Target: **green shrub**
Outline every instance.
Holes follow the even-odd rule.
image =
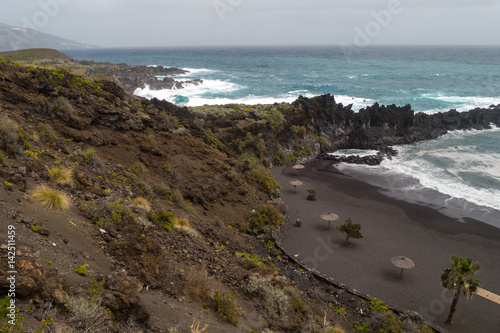
[[[226,322],[231,323],[237,326],[239,321],[239,316],[242,314],[240,309],[236,305],[234,297],[235,293],[232,294],[232,295],[227,292],[222,292],[217,289],[211,296],[216,313],[217,312],[219,320]]]
[[[309,194],[308,193],[307,200],[315,201],[316,199],[316,191],[314,189],[311,189],[307,190]]]
[[[368,323],[360,322],[359,323],[354,325],[354,328],[358,331],[362,332],[366,332],[370,331],[370,325]]]
[[[267,147],[265,142],[262,138],[257,141],[256,146],[257,155],[260,159],[264,158],[267,151]]]
[[[156,213],[152,210],[149,211],[147,215],[148,220],[149,220],[154,223],[157,224],[161,225],[165,230],[170,231],[171,231],[176,222],[176,219],[174,214],[170,212],[166,211],[163,209]]]
[[[318,143],[321,145],[319,146],[321,146],[325,145],[326,141],[327,140],[323,137],[322,136],[318,136],[310,135],[311,139],[312,139]]]
[[[35,201],[39,203],[42,207],[46,209],[61,210],[65,210],[69,208],[70,204],[70,200],[68,196],[62,192],[51,188],[45,185],[38,185],[34,190],[31,196]]]
[[[15,154],[18,150],[16,146],[19,139],[18,132],[19,127],[15,122],[6,117],[2,116],[0,119],[0,148],[8,154]]]
[[[338,306],[335,309],[335,311],[339,314],[343,316],[346,316],[346,311],[344,307]]]
[[[87,270],[88,264],[85,264],[80,266],[74,271],[80,275],[85,276],[87,274]]]
[[[155,146],[155,148],[158,144],[158,143],[155,136],[154,132],[152,129],[148,128],[147,132],[144,136],[145,141],[149,143],[151,146]]]
[[[384,312],[388,310],[388,308],[385,304],[384,306],[382,301],[379,301],[375,298],[370,298],[370,310],[376,312]]]
[[[290,299],[288,295],[280,289],[273,286],[269,280],[257,273],[251,275],[245,289],[250,295],[264,300],[264,305],[268,316],[274,319],[287,320],[290,306]]]
[[[272,174],[271,171],[262,166],[258,166],[254,169],[246,173],[246,178],[249,183],[257,185],[264,193],[271,194],[274,190],[279,191],[282,187],[277,183]]]
[[[291,153],[287,155],[286,154],[284,161],[285,164],[293,164],[297,162],[298,158],[292,153]]]
[[[211,146],[216,149],[221,150],[223,147],[223,145],[221,141],[217,138],[215,136],[210,130],[203,130],[203,138],[206,144],[210,145]]]
[[[102,199],[79,203],[81,204],[77,207],[85,213],[86,217],[91,219],[95,224],[102,227],[107,224],[120,223],[124,218],[131,217],[135,218],[136,216],[127,206],[123,205],[121,199],[111,202],[107,198],[102,198]]]
[[[283,165],[285,159],[285,155],[280,149],[276,149],[275,153],[274,154],[273,161],[274,165],[279,166]]]
[[[18,306],[14,304],[14,310],[11,311],[12,307],[11,298],[8,296],[4,296],[6,297],[0,300],[0,332],[11,333],[15,333],[19,332],[20,333],[24,332],[24,330],[21,323],[24,322],[24,318],[19,312]],[[13,319],[14,325],[11,325]],[[14,318],[11,317],[14,316]]]
[[[153,193],[153,190],[149,184],[146,184],[148,183],[144,181],[140,181],[136,184],[145,194],[150,195]]]
[[[93,164],[96,160],[98,156],[96,150],[93,148],[89,148],[85,150],[84,151],[82,155],[82,156],[85,162],[89,164]]]
[[[246,269],[250,270],[255,268],[260,269],[266,269],[266,265],[265,263],[267,260],[261,258],[256,254],[251,255],[247,253],[237,252],[236,251],[235,255],[243,259],[246,264]]]
[[[174,204],[178,207],[182,209],[187,212],[192,212],[193,210],[193,205],[190,201],[185,199],[180,191],[181,190],[176,189],[175,190],[169,191],[166,196],[167,199],[170,204]]]
[[[280,213],[278,209],[273,206],[269,204],[264,204],[260,209],[251,211],[245,214],[245,218],[246,222],[242,224],[241,229],[244,232],[257,235],[261,233],[268,233],[272,230],[278,228],[283,225],[284,221],[284,216]]]
[[[392,311],[386,311],[370,318],[370,332],[379,333],[397,333],[406,332],[403,327],[403,324],[396,316]]]
[[[307,311],[306,310],[300,298],[297,294],[294,288],[290,287],[286,288],[285,287],[285,292],[289,295],[291,299],[293,304],[298,311],[302,314],[303,314]]]
[[[1,150],[0,151],[0,163],[3,163],[6,159]]]

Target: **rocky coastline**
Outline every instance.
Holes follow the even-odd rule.
[[[78,61],[79,64],[88,68],[87,75],[94,77],[104,77],[111,78],[127,92],[132,93],[138,88],[144,89],[146,86],[153,90],[170,89],[181,89],[188,85],[199,85],[203,84],[203,80],[199,79],[179,81],[171,77],[189,73],[189,71],[172,67],[154,66],[133,66],[125,64],[120,64],[102,63],[91,61]],[[165,77],[159,81],[158,77]]]

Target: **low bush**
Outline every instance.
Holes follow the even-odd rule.
[[[337,326],[327,326],[329,327],[325,327],[321,332],[322,333],[344,333],[345,331],[341,328]]]
[[[316,191],[314,189],[311,189],[307,190],[309,194],[308,193],[307,200],[315,201],[316,199]]]
[[[19,128],[17,124],[13,121],[7,117],[1,115],[0,120],[0,149],[1,149],[8,154],[14,154],[19,151],[19,147],[17,147],[17,143],[19,140],[18,132]]]
[[[172,190],[167,193],[166,198],[170,204],[174,204],[178,207],[189,213],[193,211],[193,203],[190,201],[185,199],[180,191],[181,190],[176,189]]]
[[[264,305],[268,316],[274,319],[287,320],[290,306],[290,297],[282,290],[273,286],[269,279],[262,277],[260,274],[256,273],[251,275],[245,289],[250,295],[264,300]]]
[[[124,205],[121,199],[115,201],[111,201],[106,198],[79,203],[81,204],[77,207],[84,212],[86,217],[91,219],[95,224],[102,227],[107,224],[117,223],[121,222],[124,218],[131,217],[135,218],[138,216],[132,212],[126,205]]]
[[[69,169],[65,168],[61,167],[63,168],[54,168],[48,171],[49,176],[57,183],[70,183],[72,180],[72,171]]]
[[[237,257],[241,258],[244,263],[247,270],[251,270],[255,268],[260,269],[265,269],[267,268],[266,263],[265,265],[266,260],[261,258],[256,254],[251,255],[247,253],[237,252],[235,253]]]
[[[234,295],[236,293],[230,294],[227,292],[222,292],[217,289],[211,296],[214,307],[218,315],[219,320],[231,323],[237,326],[239,321],[239,316],[242,314],[240,309],[236,305]]]
[[[153,190],[149,184],[145,181],[140,181],[136,183],[137,187],[145,194],[149,196],[150,196],[153,194]]]
[[[1,150],[0,151],[0,163],[3,163],[6,159]]]
[[[281,186],[277,183],[272,174],[271,171],[262,166],[257,166],[252,170],[246,173],[246,178],[249,183],[257,185],[262,192],[269,194],[273,194],[281,189]]]
[[[104,332],[107,325],[106,324],[111,317],[110,313],[98,302],[91,301],[81,297],[69,297],[66,301],[66,306],[70,316],[69,320],[76,330],[80,332]]]
[[[87,148],[89,149],[85,149],[82,155],[82,156],[84,160],[87,164],[94,164],[96,161],[98,157],[97,152],[94,148]]]
[[[264,204],[260,209],[251,211],[245,214],[245,218],[246,222],[242,224],[241,229],[244,232],[257,235],[263,233],[268,234],[272,230],[278,228],[283,225],[284,221],[284,216],[280,213],[278,209],[273,206],[269,204]]]
[[[302,314],[304,314],[306,311],[301,299],[297,294],[296,290],[292,287],[289,287],[285,288],[285,292],[289,295],[291,299],[293,304],[298,311]]]
[[[40,204],[44,209],[61,210],[65,210],[69,208],[70,204],[70,199],[67,195],[62,192],[45,185],[40,185],[36,187],[31,195],[31,198]]]
[[[171,231],[176,222],[176,219],[174,214],[170,212],[166,211],[162,209],[156,213],[152,210],[149,211],[147,215],[148,220],[163,227],[166,231]]]
[[[186,218],[175,218],[174,223],[174,228],[175,228],[186,233],[191,236],[196,237],[199,235],[197,231],[193,228],[192,227],[188,219]]]
[[[87,270],[88,264],[85,264],[80,266],[74,271],[80,275],[85,276],[87,274]]]
[[[149,203],[148,199],[141,197],[139,197],[134,199],[133,204],[134,207],[142,208],[148,211],[151,209],[150,203]]]
[[[2,299],[0,299],[0,332],[14,333],[18,332],[20,333],[24,332],[22,325],[22,322],[24,322],[24,318],[21,314],[20,316],[18,307],[14,306],[14,310],[9,309],[9,307],[12,307],[11,298],[8,296],[6,296]],[[9,324],[13,319],[14,325]],[[15,318],[12,318],[11,315],[15,315]]]
[[[135,175],[140,177],[149,172],[148,168],[142,162],[136,161],[138,162],[134,162],[127,170]]]
[[[213,278],[209,277],[205,269],[201,268],[189,267],[184,275],[185,281],[184,285],[183,292],[187,295],[193,300],[201,305],[205,303],[210,300],[210,290],[213,290],[214,281]]]
[[[220,150],[224,147],[221,141],[209,130],[203,130],[203,138],[206,144],[207,144],[216,149]]]

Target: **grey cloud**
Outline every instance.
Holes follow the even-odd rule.
[[[61,5],[60,12],[39,30],[49,33],[91,44],[106,46],[215,45],[230,44],[338,44],[352,41],[358,28],[363,29],[374,20],[373,12],[385,11],[392,0],[192,0],[64,0],[67,4]],[[495,17],[500,11],[500,2],[496,0],[399,0],[403,12],[392,16],[390,22],[370,41],[374,44],[436,44],[445,43],[468,44],[500,44],[497,34],[500,29],[500,21]],[[3,0],[0,22],[23,26],[22,17],[30,18],[40,9],[39,1],[62,1],[58,0],[21,0],[11,1]],[[216,2],[225,4],[230,9],[221,14],[213,7]]]

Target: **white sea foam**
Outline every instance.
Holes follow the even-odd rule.
[[[362,108],[365,108],[374,104],[376,101],[372,99],[363,98],[357,97],[353,97],[345,95],[335,95],[335,99],[336,103],[341,103],[345,106],[350,105],[348,104],[353,104],[352,109],[354,110],[352,111],[357,111]]]
[[[458,131],[451,132],[437,139],[410,145],[398,146],[393,147],[400,153],[390,160],[386,159],[378,166],[372,166],[339,164],[338,169],[347,174],[384,188],[383,192],[392,197],[433,206],[439,209],[444,213],[460,219],[467,217],[477,218],[492,225],[499,227],[498,215],[500,211],[500,150],[496,144],[500,138],[500,128],[495,127],[490,130]]]
[[[397,158],[391,160],[387,160],[382,163],[382,167],[395,174],[405,175],[408,177],[412,177],[417,179],[422,187],[431,189],[454,198],[462,199],[480,206],[485,206],[500,210],[500,191],[492,188],[487,189],[483,188],[479,188],[461,181],[455,176],[460,168],[455,167],[450,170],[437,169],[434,164],[428,162],[420,159],[404,161]],[[482,172],[488,170],[488,168],[481,168]]]
[[[429,188],[454,198],[462,199],[480,206],[484,206],[500,210],[500,162],[500,150],[487,151],[484,147],[468,144],[472,142],[481,145],[486,140],[485,135],[495,135],[490,140],[496,141],[500,129],[496,127],[489,130],[453,131],[448,133],[438,139],[414,145],[394,147],[399,151],[399,155],[391,160],[384,160],[381,166],[390,171],[416,178],[423,187]],[[444,144],[445,148],[434,148]],[[464,145],[457,145],[457,143],[464,143]]]
[[[468,111],[477,108],[487,108],[492,105],[496,105],[500,104],[500,97],[494,97],[472,96],[468,97],[460,96],[447,96],[439,93],[437,94],[423,94],[422,97],[433,100],[442,101],[450,104],[451,107],[441,108],[431,109],[422,111],[429,114],[448,111],[450,108],[454,108],[458,111]]]
[[[189,73],[178,75],[179,76],[190,76],[206,74],[211,74],[219,72],[219,71],[214,69],[200,68],[181,68],[184,70],[188,71]]]
[[[151,90],[148,85],[143,89],[139,88],[134,91],[135,95],[150,99],[153,98],[163,99],[173,103],[175,103],[179,95],[189,100],[198,98],[198,96],[215,91],[224,93],[230,93],[242,89],[243,87],[234,83],[218,80],[203,80],[202,84],[198,85],[186,83],[182,90],[173,89]],[[195,106],[188,103],[187,103],[187,106]]]
[[[376,150],[372,150],[352,149],[342,149],[333,153],[329,153],[328,155],[337,156],[355,156],[357,155],[361,157],[373,155],[376,155],[378,151]]]

